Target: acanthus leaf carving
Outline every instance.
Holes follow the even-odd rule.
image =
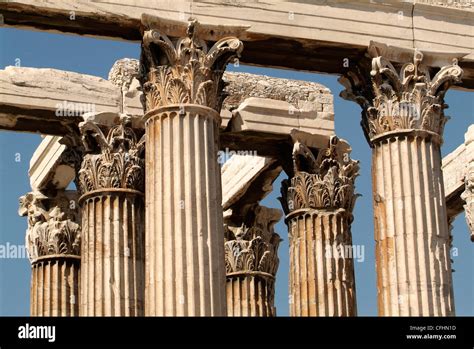
[[[339,80],[347,89],[340,94],[343,98],[355,101],[362,106],[362,125],[367,138],[370,144],[378,136],[388,132],[398,131],[419,130],[427,131],[442,137],[445,124],[449,118],[443,114],[447,106],[444,102],[444,95],[450,86],[461,82],[463,71],[458,65],[457,60],[454,59],[452,65],[442,67],[432,79],[430,69],[421,63],[424,55],[419,51],[415,50],[412,62],[402,65],[399,71],[391,62],[380,56],[373,58],[370,73],[367,67],[361,65],[348,72]]]
[[[239,57],[243,47],[242,42],[236,38],[228,37],[218,40],[209,50],[206,41],[199,39],[195,33],[198,22],[194,20],[189,23],[186,37],[172,40],[165,35],[154,29],[146,30],[143,35],[141,63],[141,77],[146,104],[146,111],[172,104],[198,104],[219,111],[222,105],[224,84],[222,77],[227,63],[235,57]]]
[[[25,240],[30,260],[33,264],[39,258],[52,255],[80,255],[80,247],[81,229],[78,223],[79,219],[78,205],[75,204],[75,198],[72,193],[58,192],[54,197],[49,197],[39,192],[33,193],[24,194],[20,199],[19,215],[28,217],[28,227]]]
[[[143,157],[145,138],[143,135],[138,141],[137,131],[129,127],[129,119],[123,118],[119,124],[110,128],[105,136],[102,130],[98,125],[91,121],[85,121],[79,125],[83,138],[83,142],[87,153],[84,157],[79,174],[79,189],[82,194],[95,190],[108,189],[131,189],[144,192],[144,162]]]
[[[334,135],[330,140],[328,148],[320,150],[316,158],[313,153],[306,145],[296,142],[293,151],[294,176],[289,180],[283,180],[281,189],[282,197],[280,198],[285,214],[288,214],[299,209],[345,209],[348,213],[352,212],[357,196],[355,192],[355,179],[359,173],[358,161],[352,160],[349,156],[351,149],[345,141],[341,141]]]
[[[278,210],[255,205],[249,208],[247,212],[252,212],[253,217],[249,222],[245,223],[238,227],[229,225],[225,225],[225,264],[227,273],[260,272],[275,276],[278,268],[279,261],[277,252],[281,240],[278,234],[275,233],[273,226],[280,218],[282,213]]]

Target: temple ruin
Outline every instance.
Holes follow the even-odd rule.
[[[155,2],[124,0],[120,4],[22,0],[0,2],[1,25],[5,26],[141,42],[141,60],[122,58],[111,67],[108,79],[61,70],[10,66],[0,71],[0,130],[40,133],[45,136],[31,159],[29,175],[32,190],[20,198],[19,213],[29,221],[25,239],[31,263],[31,316],[276,316],[274,297],[280,239],[290,241],[289,284],[290,316],[357,316],[356,282],[353,257],[343,253],[352,247],[351,225],[357,203],[357,178],[361,166],[371,166],[352,159],[350,143],[335,134],[334,95],[322,84],[225,71],[228,64],[242,64],[337,74],[345,89],[340,97],[360,104],[362,129],[372,156],[372,169],[378,312],[379,316],[455,316],[450,250],[452,238],[450,224],[456,215],[465,211],[470,238],[474,242],[474,125],[470,126],[458,149],[443,159],[440,152],[446,120],[444,95],[451,88],[474,89],[473,8],[468,1],[421,1],[380,3],[365,1],[290,2],[160,1]],[[275,187],[281,189],[281,210],[267,207],[260,203]],[[288,228],[287,233],[275,231],[274,225],[283,217]],[[283,172],[288,178],[281,184],[274,181]],[[230,158],[220,158],[222,152],[234,153]],[[72,181],[78,190],[67,189]]]

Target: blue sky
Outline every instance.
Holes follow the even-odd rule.
[[[318,82],[328,87],[334,93],[336,133],[352,145],[352,158],[360,160],[361,171],[356,183],[358,193],[362,194],[356,204],[352,227],[353,243],[364,247],[365,257],[363,262],[355,262],[358,311],[360,316],[372,316],[377,314],[373,226],[370,177],[371,153],[360,126],[360,107],[354,103],[342,100],[338,95],[342,88],[335,76],[243,66],[235,67],[231,65],[229,70]],[[139,43],[131,43],[13,29],[0,28],[0,69],[15,64],[25,67],[52,68],[77,72],[107,78],[110,69],[115,61],[121,58],[139,58],[140,50]],[[29,159],[42,138],[38,135],[0,131],[0,244],[23,245],[27,225],[26,218],[17,216],[18,198],[30,190],[28,175]],[[457,250],[457,255],[453,255],[455,273],[453,274],[456,315],[474,315],[474,265],[473,246],[470,241],[464,214],[458,216],[454,224],[454,246]],[[0,258],[0,315],[29,315],[29,295],[30,267],[28,259]],[[446,126],[444,136],[445,141],[442,151],[443,156],[454,150],[463,140],[468,126],[474,122],[474,100],[469,92],[450,90],[445,98],[450,107],[445,113],[452,117]],[[280,247],[280,267],[277,275],[276,298],[277,315],[288,315],[288,241],[286,225],[281,221],[276,226],[276,230],[284,240]],[[282,174],[274,184],[274,191],[261,203],[266,206],[280,208],[278,200],[281,180],[286,177]]]

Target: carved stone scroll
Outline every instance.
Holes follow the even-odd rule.
[[[372,172],[374,193],[373,192],[379,314],[385,316],[454,316],[454,303],[452,285],[451,265],[449,253],[450,239],[441,166],[440,148],[444,126],[448,118],[443,112],[447,107],[443,97],[451,85],[460,82],[463,72],[454,58],[452,65],[443,66],[436,72],[423,64],[424,54],[417,50],[413,50],[411,62],[391,62],[381,56],[375,46],[368,49],[373,55],[370,67],[362,62],[339,80],[347,87],[341,96],[355,101],[362,106],[362,126],[373,152]]]
[[[292,156],[293,160],[293,177],[283,181],[281,202],[286,215],[286,221],[289,230],[290,248],[290,316],[353,316],[357,315],[352,240],[350,225],[353,219],[352,213],[357,196],[355,192],[355,182],[359,169],[358,161],[350,159],[351,149],[347,143],[334,136],[329,139],[328,147],[318,151],[310,148],[301,141],[295,138]]]
[[[144,163],[143,157],[144,145],[143,131],[131,128],[131,120],[125,116],[120,116],[117,126],[102,126],[91,120],[84,121],[79,126],[83,139],[85,153],[78,175],[83,231],[81,265],[81,304],[80,311],[82,316],[139,316],[144,314],[144,228],[143,219]]]
[[[212,45],[200,39],[197,21],[189,22],[185,36],[180,38],[170,38],[150,24],[149,17],[144,18],[145,26],[143,34],[141,63],[143,88],[146,102],[145,114],[147,143],[146,158],[146,253],[148,257],[146,269],[146,315],[175,316],[222,316],[226,314],[225,275],[221,180],[220,168],[217,159],[221,104],[224,98],[222,76],[227,63],[239,55],[244,45],[236,38],[224,37]],[[219,37],[219,27],[212,31]]]

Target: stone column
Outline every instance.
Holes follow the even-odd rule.
[[[294,169],[291,180],[284,180],[282,184],[282,205],[284,209],[289,232],[290,256],[290,316],[353,316],[357,315],[352,242],[350,226],[353,219],[352,212],[357,197],[354,193],[354,183],[359,170],[358,161],[350,160],[351,149],[347,143],[334,136],[330,139],[328,148],[314,151],[298,140],[294,143],[293,156]]]
[[[460,197],[467,203],[464,205],[466,220],[470,233],[470,237],[472,242],[474,242],[474,160],[472,160],[466,164],[467,172],[466,170],[465,185],[465,190]],[[465,145],[467,154],[474,154],[474,125],[471,125],[465,135]]]
[[[340,81],[348,88],[341,96],[357,101],[363,108],[362,125],[372,150],[372,169],[378,300],[379,316],[454,316],[454,308],[450,254],[450,235],[448,227],[440,153],[444,125],[447,119],[444,114],[444,95],[451,84],[459,82],[462,72],[457,63],[441,68],[432,79],[429,69],[422,64],[423,54],[415,50],[412,55],[414,63],[406,62],[397,70],[393,64],[380,55],[372,59],[371,68],[360,66],[357,74],[351,72]]]
[[[281,219],[281,210],[269,208],[255,204],[245,209],[243,216],[238,217],[239,225],[229,220],[225,226],[225,263],[227,280],[226,284],[227,306],[227,316],[241,316],[264,317],[276,316],[276,310],[274,304],[275,278],[279,262],[277,253],[279,244],[281,240],[278,234],[274,232],[274,224]]]
[[[217,41],[209,50],[206,43],[197,36],[198,28],[196,22],[190,22],[185,38],[173,40],[153,28],[144,31],[142,47],[143,90],[146,102],[146,135],[147,139],[146,166],[146,316],[221,316],[226,315],[224,248],[223,220],[222,216],[220,170],[217,160],[218,140],[223,83],[221,78],[227,62],[242,50],[242,43],[233,37]]]
[[[119,125],[111,127],[101,127],[92,121],[85,121],[79,125],[83,138],[86,153],[79,171],[79,187],[82,194],[79,201],[82,208],[82,233],[81,283],[80,287],[81,297],[80,316],[140,316],[144,314],[144,227],[143,223],[144,161],[142,157],[144,145],[143,140],[139,141],[138,132],[131,128],[126,118],[122,118]]]
[[[81,237],[80,226],[76,223],[79,219],[78,207],[76,202],[77,196],[75,192],[61,190],[47,195],[40,192],[32,192],[20,198],[19,215],[28,217],[28,228],[26,236],[26,246],[32,266],[30,301],[30,316],[79,316],[80,241]]]

